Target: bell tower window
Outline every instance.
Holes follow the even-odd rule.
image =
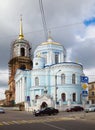
[[[25,65],[21,65],[20,68],[21,70],[25,70],[26,68],[26,66]]]
[[[20,53],[21,51],[21,56],[25,56],[25,48],[21,48]]]

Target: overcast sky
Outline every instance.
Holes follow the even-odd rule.
[[[42,0],[47,28],[49,30],[51,30],[51,34],[54,41],[58,42],[64,45],[64,46],[67,51],[67,61],[72,61],[77,62],[82,64],[84,68],[84,73],[89,77],[91,81],[95,81],[95,57],[94,59],[95,53],[95,0]],[[39,0],[0,0],[0,93],[3,89],[8,89],[8,84],[7,86],[8,78],[8,62],[10,59],[10,52],[11,44],[14,40],[18,38],[19,32],[19,26],[20,16],[22,13],[23,25],[23,30],[25,38],[25,39],[29,41],[31,46],[32,46],[32,52],[35,50],[36,46],[40,44],[41,42],[45,41],[45,37],[43,27],[41,14],[39,6]]]

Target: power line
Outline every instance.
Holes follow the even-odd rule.
[[[43,9],[43,4],[42,0],[39,0],[39,4],[41,13],[41,15],[43,26],[44,31],[46,40],[47,40],[48,33],[47,30],[47,26],[45,18],[44,7]]]
[[[61,29],[61,30],[66,27],[69,27],[77,25],[82,25],[84,23],[80,22],[76,22],[78,23],[73,23],[67,24],[60,26],[49,27],[47,30],[51,30]],[[43,29],[40,30],[27,32],[24,32],[24,34],[27,34],[25,35],[29,34],[33,33],[31,34],[35,33],[39,33],[44,31]],[[17,37],[19,36],[17,35],[9,35],[11,36],[6,36],[6,38]],[[45,37],[48,36],[48,32],[48,31],[47,32],[46,30],[47,34],[45,34]],[[0,36],[0,38],[4,38],[3,37],[5,38],[5,36]],[[46,38],[46,40],[47,40],[47,39]]]

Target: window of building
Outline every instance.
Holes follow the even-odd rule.
[[[92,96],[94,96],[94,92],[92,90]]]
[[[76,93],[73,93],[72,96],[73,102],[77,101],[76,100]]]
[[[39,97],[39,95],[37,95],[36,94],[35,99],[38,99]]]
[[[26,68],[26,66],[25,65],[21,65],[20,68],[21,70],[25,70]]]
[[[72,84],[75,84],[76,82],[76,75],[74,74],[72,74]]]
[[[92,104],[95,104],[95,100],[93,98],[92,100]]]
[[[61,83],[62,85],[65,84],[65,74],[61,74]]]
[[[25,83],[25,87],[27,82],[27,77],[24,78]]]
[[[45,60],[45,64],[47,64],[47,52],[43,52],[42,54],[42,58],[43,56]]]
[[[59,60],[59,53],[55,53],[55,64],[57,64]]]
[[[64,93],[62,93],[61,96],[63,102],[67,101],[66,100],[66,94]]]
[[[38,62],[36,62],[35,65],[38,65]]]
[[[93,85],[92,83],[91,88],[94,89],[94,84]]]
[[[25,48],[21,48],[20,52],[21,50],[21,56],[25,56]]]
[[[47,54],[44,54],[45,62],[47,65]]]
[[[57,75],[55,75],[55,85],[57,85]]]
[[[35,77],[35,86],[39,86],[39,78],[37,77]]]

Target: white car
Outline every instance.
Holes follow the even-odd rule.
[[[2,108],[0,108],[0,113],[5,113],[5,110]]]
[[[91,105],[87,108],[85,108],[85,112],[95,112],[95,105]]]

